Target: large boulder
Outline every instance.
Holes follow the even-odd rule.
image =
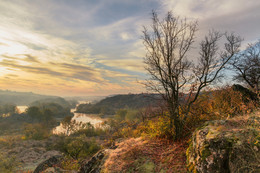
[[[205,125],[198,129],[194,132],[188,149],[187,150],[187,160],[188,168],[190,172],[208,173],[219,173],[260,172],[260,112],[252,116],[236,117],[232,119],[227,120],[209,121]]]
[[[57,156],[53,156],[39,164],[36,168],[33,173],[39,173],[43,172],[47,169],[51,168],[60,163],[62,156],[58,155]]]

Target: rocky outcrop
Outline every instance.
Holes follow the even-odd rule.
[[[107,150],[101,150],[96,154],[89,160],[82,164],[81,168],[80,169],[79,173],[100,173],[102,165],[104,161],[104,158],[106,154],[109,151]]]
[[[60,161],[62,157],[63,156],[57,155],[59,156],[53,156],[50,158],[44,161],[37,166],[33,173],[40,173],[44,171],[49,168],[51,168],[60,163]]]
[[[243,101],[246,103],[250,101],[251,99],[251,101],[255,101],[255,102],[259,101],[259,99],[257,95],[257,94],[242,86],[238,84],[234,84],[232,87],[233,90],[236,91],[240,92],[242,95]]]
[[[212,121],[208,122],[202,127],[196,130],[193,134],[189,147],[187,151],[187,158],[188,168],[190,172],[211,173],[211,172],[218,173],[235,173],[256,172],[260,171],[260,113],[253,116],[240,117],[236,117],[232,119],[228,120],[224,120]]]

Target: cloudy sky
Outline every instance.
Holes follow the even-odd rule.
[[[146,76],[142,62],[145,54],[141,39],[142,27],[150,24],[151,10],[155,10],[162,16],[170,9],[174,14],[193,19],[197,19],[199,23],[198,40],[210,29],[214,28],[221,31],[233,31],[240,35],[244,38],[244,45],[250,42],[254,42],[260,38],[260,0],[254,0],[132,0],[10,0],[6,1],[0,0],[0,89],[6,89],[18,91],[31,91],[37,93],[64,96],[105,95],[120,93],[138,93],[146,90],[137,82],[144,80]]]

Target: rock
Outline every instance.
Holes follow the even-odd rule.
[[[202,127],[196,130],[193,134],[189,147],[186,152],[187,158],[188,168],[190,172],[209,173],[213,172],[216,173],[235,173],[256,172],[260,171],[260,126],[260,113],[254,117],[235,118],[228,120],[212,121],[208,122]]]
[[[101,169],[102,161],[106,153],[106,150],[102,150],[100,151],[91,158],[91,159],[84,163],[83,164],[80,169],[79,173],[100,173]]]
[[[52,167],[48,168],[42,172],[40,173],[77,173],[77,171],[75,171],[69,170],[69,171],[61,169],[62,168],[56,167]]]
[[[247,103],[247,102],[251,100],[256,101],[258,101],[258,97],[257,94],[242,86],[238,84],[234,84],[232,87],[232,88],[234,91],[238,91],[242,94],[243,98],[243,101]]]
[[[60,163],[60,161],[62,157],[63,156],[57,155],[59,156],[53,156],[48,159],[44,161],[36,167],[36,168],[33,173],[40,173],[46,170],[47,169],[51,169],[51,167],[53,167],[59,163]]]

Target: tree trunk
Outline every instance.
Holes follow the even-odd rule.
[[[173,107],[169,109],[170,111],[170,127],[172,130],[173,128],[175,132],[175,136],[172,136],[172,137],[175,141],[181,138],[182,136],[182,124],[177,112],[176,108]]]
[[[175,141],[179,140],[182,136],[183,129],[182,124],[182,123],[179,117],[176,117],[174,122],[175,130]]]

